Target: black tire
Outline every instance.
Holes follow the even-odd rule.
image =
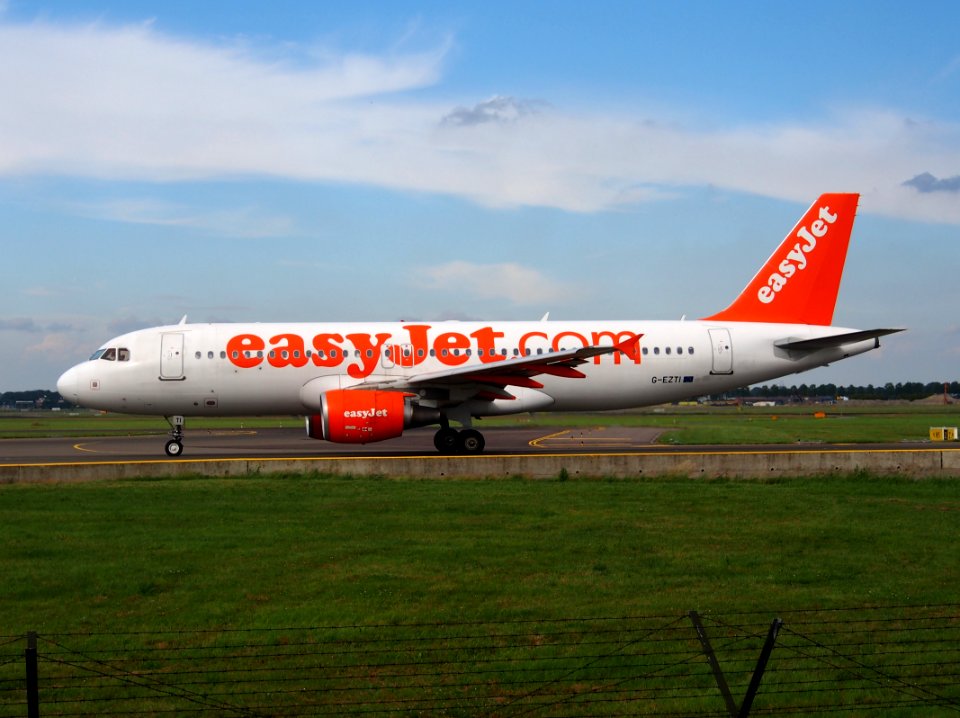
[[[455,453],[459,448],[460,443],[459,438],[460,433],[455,429],[447,427],[439,429],[434,436],[434,445],[439,452],[444,454]]]
[[[468,429],[460,432],[458,439],[459,448],[463,453],[470,454],[477,454],[483,452],[485,445],[485,440],[483,436],[479,431]]]
[[[168,456],[172,457],[176,457],[181,455],[183,450],[183,446],[181,442],[173,439],[168,441],[165,447],[165,451]]]

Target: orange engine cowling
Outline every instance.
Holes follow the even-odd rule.
[[[399,437],[405,428],[439,422],[439,412],[414,405],[407,401],[407,396],[403,392],[341,389],[329,391],[321,395],[321,413],[307,416],[307,432],[310,437],[340,443],[369,443]]]

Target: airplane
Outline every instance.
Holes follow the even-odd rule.
[[[171,457],[182,455],[185,417],[260,415],[304,415],[308,437],[346,444],[364,444],[399,437],[409,428],[438,425],[433,441],[438,452],[477,454],[485,448],[485,436],[473,427],[475,418],[531,412],[612,410],[648,406],[714,394],[807,370],[879,348],[881,337],[903,330],[886,328],[863,330],[830,326],[860,195],[852,193],[827,193],[817,199],[736,299],[724,310],[698,320],[551,321],[452,321],[365,323],[186,323],[142,329],[109,340],[86,361],[67,370],[56,383],[65,400],[90,408],[132,414],[164,415],[172,429],[164,451]]]

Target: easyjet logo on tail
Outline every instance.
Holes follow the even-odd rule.
[[[780,262],[775,271],[770,273],[765,284],[757,290],[757,299],[764,304],[771,304],[776,298],[778,293],[786,287],[790,279],[798,271],[802,271],[807,267],[809,254],[815,250],[818,239],[822,239],[828,233],[830,225],[834,225],[840,213],[831,214],[829,207],[824,206],[819,208],[818,218],[810,223],[810,227],[802,226],[797,230],[796,236],[802,240],[789,249],[786,255]]]

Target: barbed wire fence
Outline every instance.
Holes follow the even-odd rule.
[[[367,625],[122,633],[55,633],[0,635],[0,716],[342,716],[618,716],[633,715],[692,716],[801,715],[814,713],[960,715],[960,605],[939,605],[800,610],[771,613],[692,613],[677,615],[385,625]]]

